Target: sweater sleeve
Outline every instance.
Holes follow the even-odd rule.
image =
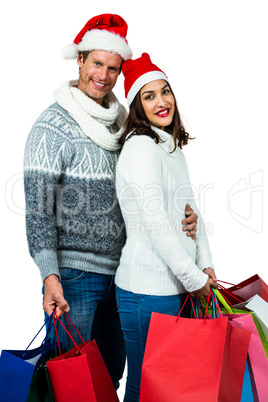
[[[212,261],[212,257],[207,236],[204,222],[200,212],[194,200],[192,201],[191,199],[190,205],[194,211],[195,211],[198,216],[197,233],[195,241],[196,243],[196,261],[197,265],[202,271],[206,268],[213,268],[214,270],[214,265]]]
[[[25,149],[24,162],[24,187],[26,206],[26,232],[29,250],[30,254],[39,268],[42,280],[51,274],[55,274],[59,276],[57,253],[57,240],[56,201],[60,175],[62,169],[65,144],[64,138],[57,135],[57,130],[48,122],[44,123],[40,118],[33,127],[28,137]]]
[[[127,202],[125,205],[119,194],[120,205],[124,215],[124,207],[137,212],[140,216],[141,221],[153,245],[166,263],[173,272],[182,283],[187,291],[194,291],[203,287],[207,281],[208,277],[201,271],[187,252],[182,244],[180,235],[173,231],[165,230],[168,226],[172,227],[172,222],[167,210],[165,203],[163,187],[161,180],[161,162],[160,157],[156,149],[156,144],[151,138],[144,136],[134,137],[125,145],[123,158],[122,158],[118,172],[125,181],[128,192],[131,196],[127,198]],[[156,232],[153,227],[157,224],[160,229]],[[126,188],[120,190],[125,192]]]
[[[195,241],[196,243],[196,261],[197,265],[202,271],[206,268],[215,268],[212,261],[212,257],[207,236],[204,222],[200,212],[194,198],[192,193],[191,201],[189,203],[192,208],[198,216],[197,233]],[[182,153],[183,160],[184,159],[187,170],[188,171],[187,163],[185,158]]]

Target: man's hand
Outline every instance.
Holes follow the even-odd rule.
[[[209,276],[209,278],[210,278],[215,282],[217,282],[217,279],[215,273],[213,269],[209,267],[209,268],[204,269],[203,272]]]
[[[56,312],[59,317],[70,310],[69,306],[66,300],[64,299],[62,286],[59,279],[57,275],[51,275],[46,278],[44,282],[45,288],[43,307],[44,311],[50,316],[56,306]]]
[[[193,210],[188,203],[185,208],[185,214],[186,218],[182,221],[183,226],[182,230],[188,233],[185,234],[189,237],[192,237],[193,241],[196,237],[196,228],[197,224],[198,216]]]

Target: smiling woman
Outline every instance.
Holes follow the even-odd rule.
[[[154,139],[157,144],[161,141],[160,137],[151,126],[163,129],[165,128],[173,137],[174,148],[172,152],[176,150],[176,141],[180,148],[188,143],[188,139],[192,139],[185,130],[178,109],[176,99],[166,76],[156,65],[152,64],[148,53],[143,53],[141,58],[123,64],[123,72],[125,76],[125,94],[129,105],[130,105],[128,118],[125,124],[124,131],[119,140],[120,145],[124,145],[127,137],[129,138],[136,134],[145,134]]]
[[[99,50],[92,50],[94,51],[83,53],[85,52],[80,52],[77,62],[79,69],[79,80],[77,88],[84,92],[88,96],[93,99],[102,106],[104,97],[112,90],[116,83],[120,70],[123,59],[118,54],[114,54],[110,52]]]
[[[182,229],[186,205],[190,204],[194,210],[198,210],[193,198],[186,161],[181,150],[182,146],[187,144],[190,137],[185,131],[181,121],[175,98],[166,76],[152,61],[146,52],[140,58],[124,62],[122,68],[125,79],[125,88],[130,110],[125,129],[119,141],[124,145],[117,164],[116,177],[117,194],[127,231],[127,237],[115,278],[118,309],[126,343],[128,369],[125,402],[139,401],[139,391],[143,358],[149,325],[152,312],[177,315],[186,297],[186,291],[196,297],[208,297],[210,287],[217,287],[216,279],[206,233],[203,229],[203,223],[199,211],[199,229],[194,240],[186,236]]]
[[[155,80],[157,81],[150,82],[143,87],[140,93],[141,102],[145,113],[148,119],[154,126],[164,129],[165,126],[169,126],[172,122],[175,110],[175,100],[170,88],[166,81],[162,80]]]

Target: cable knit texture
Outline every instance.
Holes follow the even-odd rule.
[[[127,232],[127,242],[123,249],[119,267],[116,273],[116,283],[120,288],[136,293],[151,295],[173,295],[202,288],[209,277],[203,273],[203,269],[213,266],[207,238],[203,222],[193,197],[186,161],[181,149],[177,148],[175,152],[170,154],[174,147],[172,136],[158,128],[153,128],[164,142],[157,144],[148,136],[135,136],[127,140],[120,155],[117,167],[116,181],[118,198],[125,223]],[[192,241],[182,230],[182,221],[185,216],[185,207],[188,202],[199,215],[197,239]]]
[[[120,128],[126,116],[126,111],[113,94],[109,94],[106,100],[106,108],[100,106],[75,87],[76,82],[65,84],[55,92],[56,102],[43,112],[34,125],[26,142],[24,165],[24,175],[26,206],[26,225],[29,250],[40,270],[42,279],[52,274],[60,275],[59,267],[67,267],[87,271],[108,274],[115,274],[122,248],[125,242],[125,227],[117,200],[115,188],[115,170],[119,154],[117,142],[121,132]]]

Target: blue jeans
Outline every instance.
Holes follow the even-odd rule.
[[[82,271],[68,268],[61,268],[60,273],[64,296],[70,307],[69,315],[84,340],[90,340],[95,339],[97,343],[116,389],[119,385],[119,381],[123,375],[126,357],[125,348],[125,344],[116,305],[115,294],[114,276]],[[70,349],[74,347],[71,340],[59,324],[59,338],[65,348]],[[79,344],[82,342],[74,329],[72,329],[72,334],[76,343]]]
[[[139,294],[135,294],[116,287],[116,299],[122,327],[124,335],[126,347],[128,370],[124,402],[139,402],[142,365],[150,320],[152,312],[156,312],[176,316],[179,312],[186,297],[186,294],[170,296],[154,296]],[[187,315],[188,307],[183,310],[184,316]]]

